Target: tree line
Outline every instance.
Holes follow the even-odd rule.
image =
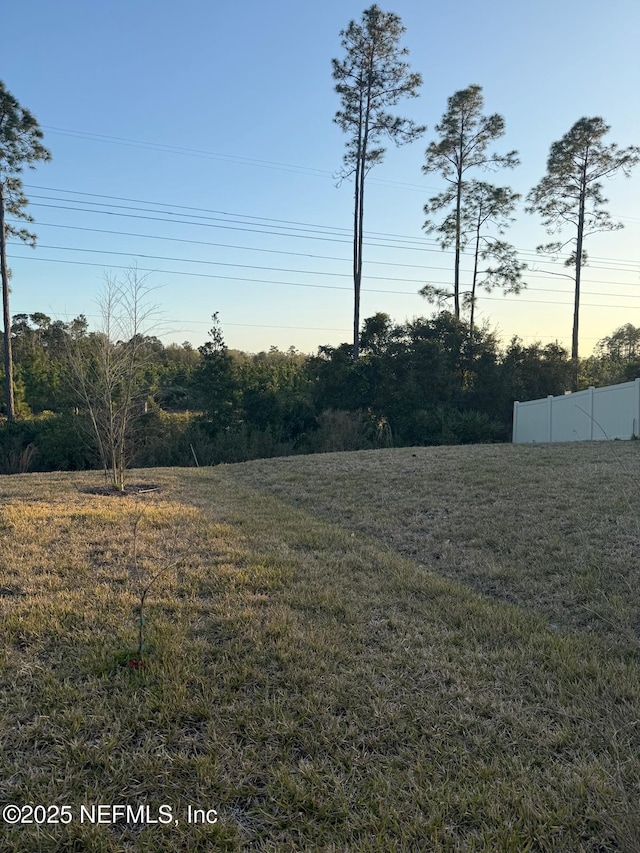
[[[227,348],[217,314],[206,344],[196,349],[189,343],[164,345],[157,337],[136,331],[131,338],[118,338],[121,328],[112,291],[111,337],[103,331],[90,331],[83,315],[67,323],[41,313],[13,315],[12,324],[16,420],[0,427],[0,472],[103,468],[116,488],[124,488],[124,471],[130,466],[206,465],[279,455],[401,446],[510,441],[513,401],[564,393],[573,378],[573,362],[568,351],[557,344],[524,343],[516,337],[503,347],[488,326],[478,327],[472,337],[469,322],[448,311],[398,324],[384,312],[365,319],[360,327],[360,356],[354,362],[351,343],[320,347],[314,356],[275,348],[252,355]],[[591,357],[579,361],[580,385],[607,384],[640,376],[640,329],[628,324],[602,340]],[[131,294],[131,280],[117,282],[117,288]]]

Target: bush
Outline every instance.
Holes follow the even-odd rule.
[[[184,467],[194,464],[191,447],[197,416],[190,413],[166,413],[154,405],[148,412],[140,417],[133,429],[133,443],[131,463],[133,467],[162,467],[179,466]]]
[[[24,473],[28,471],[79,470],[96,467],[96,459],[93,450],[83,437],[81,416],[44,412],[37,416],[33,416],[12,422],[5,421],[0,428],[0,473]]]
[[[460,443],[465,444],[495,442],[509,440],[509,427],[491,419],[485,412],[471,411],[457,412],[454,429]]]
[[[399,425],[399,433],[404,445],[443,445],[481,443],[508,440],[508,429],[505,425],[493,420],[483,412],[471,411],[461,411],[442,405],[438,405],[431,409],[422,409],[405,418]]]
[[[318,429],[311,433],[307,433],[300,443],[302,452],[331,452],[370,449],[376,446],[376,432],[374,421],[369,413],[364,411],[326,410],[318,418]]]

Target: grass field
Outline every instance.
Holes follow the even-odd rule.
[[[208,469],[164,469],[132,472],[131,481],[159,487],[122,496],[96,494],[97,473],[23,475],[0,480],[0,803],[70,806],[70,823],[0,827],[1,851],[83,851],[506,851],[628,851],[640,850],[640,601],[639,444],[619,443],[533,447],[503,445],[402,449],[267,460]],[[128,817],[100,824],[80,821],[82,804],[148,805],[151,819],[163,804],[172,806],[170,823],[143,825]],[[145,610],[145,652],[142,666],[129,665],[136,659],[139,593],[158,572],[173,565],[152,585]],[[188,823],[188,807],[217,811],[217,823]]]

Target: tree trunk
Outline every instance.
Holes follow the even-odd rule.
[[[4,184],[0,180],[0,272],[2,284],[4,331],[4,361],[6,405],[8,421],[15,421],[15,413],[13,377],[13,363],[11,341],[11,321],[9,305],[9,294],[8,271],[6,256],[6,237]]]
[[[358,148],[355,181],[354,230],[354,339],[352,356],[355,362],[359,357],[360,345],[360,331],[359,327],[363,242],[364,202],[364,193],[369,125],[371,85],[367,94],[364,118],[360,117]]]
[[[474,257],[474,263],[471,294],[471,306],[470,317],[469,334],[470,342],[473,343],[474,329],[475,303],[475,295],[476,291],[480,240],[480,223],[478,223],[476,237],[476,241]]]
[[[455,249],[454,272],[454,312],[456,319],[460,319],[460,300],[459,296],[460,282],[460,259],[461,249],[460,245],[461,241],[461,203],[462,185],[461,180],[458,181],[456,211],[456,236]]]
[[[463,145],[464,119],[461,118],[459,160],[457,170],[456,222],[455,245],[454,276],[454,312],[456,320],[460,320],[460,270],[461,240],[461,218],[462,196],[462,179]]]
[[[360,342],[360,334],[359,323],[362,268],[363,242],[364,200],[365,164],[363,159],[360,171],[359,182],[360,186],[358,196],[358,229],[357,227],[358,238],[357,267],[354,278],[354,349],[353,356],[355,361],[359,358]]]
[[[585,211],[586,183],[586,173],[588,157],[588,153],[585,154],[581,180],[578,223],[576,247],[574,312],[572,342],[572,351],[571,355],[573,379],[573,390],[578,391],[578,380],[579,364],[578,359],[579,337],[579,314],[582,256],[583,252],[583,242]]]
[[[352,356],[354,361],[358,359],[359,355],[359,314],[361,271],[362,267],[361,262],[362,241],[359,228],[360,218],[360,173],[363,167],[361,156],[359,153],[356,165],[354,200],[354,234],[353,257],[354,303],[353,328],[353,343]]]

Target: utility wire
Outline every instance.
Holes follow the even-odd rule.
[[[279,223],[270,227],[277,228],[281,231],[285,230],[283,226],[295,226],[296,230],[307,228],[317,229],[309,234],[280,234],[280,236],[287,236],[311,239],[323,239],[319,234],[334,234],[333,240],[329,239],[328,241],[350,243],[352,240],[340,240],[334,238],[342,233],[349,234],[349,230],[333,226],[326,226],[310,223],[241,214],[231,214],[224,211],[219,211],[184,205],[178,205],[170,203],[156,202],[105,195],[94,193],[87,193],[69,190],[61,190],[33,185],[26,185],[38,189],[76,195],[80,195],[117,201],[125,201],[140,204],[153,205],[157,207],[170,207],[183,211],[191,210],[200,213],[208,213],[217,214],[227,217],[240,217],[267,223]],[[132,234],[104,229],[81,228],[77,226],[68,226],[51,223],[38,223],[50,227],[65,227],[70,229],[137,237],[170,241],[216,246],[227,248],[240,249],[246,251],[259,251],[278,254],[306,257],[328,260],[345,261],[349,259],[297,252],[288,252],[257,247],[237,246],[226,244],[215,243],[154,235]],[[234,161],[246,165],[260,165],[288,170],[303,169],[309,173],[314,172],[321,175],[323,170],[312,170],[305,167],[292,167],[287,164],[278,164],[267,161],[252,160],[248,158],[237,158],[226,155],[217,155],[210,152],[200,152],[190,149],[173,149],[167,146],[162,146],[155,144],[147,147],[172,151],[176,153],[190,153],[199,156],[207,156]],[[420,249],[424,251],[438,251],[442,253],[443,249],[428,249],[423,244],[429,242],[437,244],[435,240],[429,241],[425,238],[417,238],[407,235],[390,234],[385,232],[365,232],[371,236],[382,237],[393,240],[400,240],[417,242],[419,239],[423,246],[401,246],[372,243],[371,245],[381,248],[389,248],[398,250],[411,249]],[[217,278],[223,278],[230,280],[251,282],[261,280],[251,280],[217,276],[208,276],[196,273],[180,273],[170,270],[144,270],[148,272],[160,272],[173,275],[196,275],[200,277]],[[368,264],[373,264],[424,269],[424,265],[368,260]],[[304,328],[309,330],[320,331],[324,329],[305,327],[291,327],[269,326],[261,324],[235,324],[229,323],[230,326],[246,326],[289,329]],[[245,226],[257,224],[256,222],[239,222],[232,220],[236,224],[241,224],[246,227],[232,229],[227,226],[227,230],[242,230],[268,234],[274,233]],[[79,264],[89,266],[103,266],[100,264],[86,263],[75,261],[57,259],[35,258],[28,258],[58,263]],[[129,216],[128,218],[144,218],[181,224],[191,224],[204,225],[208,223],[200,222],[189,222],[181,223],[174,218],[160,219],[156,217],[147,217],[141,216],[135,217]],[[406,184],[402,186],[400,182],[378,181],[369,179],[377,183],[401,186],[405,188],[414,187],[422,191],[435,188]],[[127,214],[117,214],[110,210],[91,210],[87,211],[77,207],[60,208],[85,212],[103,213],[105,215],[116,215],[127,216]],[[178,262],[197,263],[216,263],[214,262],[202,262],[191,259],[173,259],[156,256],[140,255],[146,258],[156,258],[160,260],[174,260]],[[133,140],[126,140],[114,137],[102,137],[102,141],[116,141],[125,144],[145,145]],[[607,258],[598,258],[593,255],[593,260],[608,261],[612,263],[632,264],[634,263],[623,259]],[[519,298],[524,302],[536,302],[540,304],[563,305],[569,305],[573,303],[560,303],[547,300],[530,300]],[[314,287],[314,285],[305,285],[286,282],[273,282],[269,281],[259,283],[275,284],[287,286],[301,286]],[[101,250],[81,249],[75,249],[71,247],[50,247],[63,251],[81,251],[98,252]],[[222,220],[186,214],[190,218],[207,219],[219,222],[230,222],[229,218]],[[107,205],[110,207],[123,210],[142,210],[123,205]],[[282,271],[278,268],[260,267],[251,267],[247,265],[230,265],[226,266],[241,266],[254,269],[271,269],[275,271]],[[635,286],[625,282],[600,282],[598,283],[618,284],[624,286]],[[177,215],[172,211],[143,211],[147,212],[165,212],[170,218]],[[49,200],[60,201],[70,201],[76,205],[80,203],[72,199],[59,199],[55,198]],[[588,295],[619,296],[627,297],[622,294],[599,294],[593,293]],[[483,299],[496,302],[498,298],[483,295]],[[281,270],[288,272],[309,274],[310,271]],[[536,259],[541,260],[538,254],[526,250],[520,254],[535,254]],[[99,206],[106,207],[104,203],[100,204],[89,202],[83,202],[95,207]],[[592,305],[588,307],[599,307],[624,308],[629,306],[598,306]],[[369,292],[398,293],[398,291],[373,290]],[[110,252],[108,254],[130,255],[132,253]],[[331,288],[325,284],[325,289],[338,289],[351,290],[351,288]],[[560,262],[545,259],[545,263],[551,264]],[[429,267],[429,269],[448,269],[448,267]],[[395,278],[386,280],[403,281],[413,281]],[[210,321],[184,321],[198,323],[207,323]],[[326,331],[346,331],[348,330],[326,329]],[[527,338],[539,338],[539,336],[523,336]],[[534,290],[548,290],[543,288],[530,288]],[[616,217],[621,218],[636,219],[636,217]],[[54,205],[39,205],[46,207],[54,207]],[[226,227],[221,225],[209,226],[212,227]],[[324,176],[328,176],[331,174],[325,171]],[[87,133],[84,138],[91,138]],[[128,269],[123,266],[116,268]],[[98,135],[92,135],[98,140]],[[338,275],[329,273],[323,275]],[[589,303],[582,303],[586,307]],[[57,129],[49,128],[55,132]],[[64,132],[57,128],[59,132]],[[541,275],[535,277],[545,277]],[[412,293],[406,295],[416,295]],[[242,163],[241,160],[247,161]]]
[[[281,170],[301,174],[306,174],[326,178],[330,178],[334,181],[339,179],[338,174],[325,170],[309,167],[225,154],[198,149],[193,149],[181,146],[173,146],[162,143],[150,142],[83,131],[59,128],[51,126],[41,125],[42,129],[52,133],[92,141],[105,142],[176,154],[216,159],[241,165],[248,165]],[[369,178],[369,183],[389,186],[404,190],[441,192],[443,188],[375,178]],[[616,219],[627,219],[637,221],[638,217],[631,216],[615,215]]]
[[[144,272],[157,273],[233,281],[238,281],[248,284],[257,283],[306,288],[339,290],[352,292],[352,288],[335,285],[326,285],[277,281],[260,279],[251,279],[244,277],[224,276],[205,273],[137,267],[137,269]],[[13,255],[15,259],[58,263],[74,265],[80,265],[105,268],[105,264],[86,261],[78,261],[55,258],[43,258],[32,255]],[[416,291],[383,290],[379,289],[366,288],[367,292],[378,293],[384,293],[416,296]],[[120,269],[131,269],[130,265],[109,264],[109,268]]]
[[[151,221],[166,222],[202,227],[217,228],[224,230],[231,230],[300,239],[308,239],[347,244],[353,243],[351,239],[339,239],[335,237],[318,236],[321,232],[302,233],[302,234],[275,232],[260,227],[256,228],[241,227],[237,225],[230,225],[214,224],[210,222],[193,222],[154,216],[146,216],[139,213],[135,214],[117,212],[105,210],[97,210],[65,205],[56,205],[37,202],[32,206],[74,211],[127,218],[143,219]],[[415,251],[432,252],[442,254],[443,250],[439,248],[429,248],[419,245],[396,245],[368,240],[364,240],[366,244],[376,248],[384,248],[407,251],[411,250]],[[593,269],[604,269],[608,267],[594,264]],[[562,263],[555,261],[546,261],[546,263]],[[610,267],[612,269],[617,269],[621,271],[619,267]],[[471,255],[470,251],[462,254]],[[540,259],[538,254],[535,259]],[[525,255],[530,253],[524,251]]]
[[[215,242],[211,241],[172,237],[155,234],[145,234],[104,229],[45,222],[34,220],[32,224],[41,226],[115,235],[159,240],[233,249],[316,259],[323,260],[330,260],[351,263],[351,258],[321,255],[304,252],[298,252]],[[425,268],[423,264],[410,264],[393,261],[368,260],[366,264],[394,266],[421,269]],[[443,254],[454,254],[444,249]],[[10,220],[19,224],[21,220]]]
[[[78,247],[38,244],[38,248],[56,250],[109,255],[184,263],[220,266],[235,268],[290,273],[296,275],[314,275],[326,277],[334,277],[351,278],[351,273],[342,273],[312,270],[302,270],[269,266],[242,264],[201,259],[152,255],[136,251],[124,252],[107,249],[97,249]],[[412,283],[424,285],[426,277],[419,279],[411,279],[387,276],[366,275],[366,279],[399,282],[408,284]],[[632,295],[613,293],[584,292],[589,295],[640,299],[640,295]],[[617,284],[624,286],[638,287],[638,285],[631,283],[582,279],[583,283],[596,283]],[[528,286],[527,290],[554,292],[562,292],[555,288],[546,288]],[[451,285],[451,281],[434,281],[429,278],[429,284],[440,285]],[[426,270],[448,270],[448,267],[431,267],[421,267]],[[11,238],[8,242],[17,245],[21,245],[20,241]],[[535,277],[547,279],[548,276],[538,275]],[[466,269],[462,272],[471,272]]]
[[[163,235],[121,231],[70,225],[33,220],[32,224],[40,226],[87,232],[139,238],[150,239],[220,248],[225,248],[264,253],[309,258],[319,260],[328,260],[346,263],[351,263],[351,258],[321,255],[304,252],[296,252],[258,247],[173,237]],[[380,265],[423,270],[427,269],[450,270],[452,266],[440,267],[431,265],[427,267],[423,264],[412,264],[394,261],[367,260],[367,265]],[[623,286],[638,286],[634,283],[624,282],[615,282],[608,280],[599,280],[581,279],[586,283],[593,283],[616,284]],[[530,268],[527,273],[527,277],[531,276],[547,278],[554,273],[544,275],[544,271],[537,271]],[[442,254],[454,254],[453,250],[442,250]],[[460,271],[471,274],[472,270],[464,269]],[[20,220],[10,219],[13,223],[20,224]]]
[[[192,222],[138,214],[133,214],[108,211],[100,211],[84,208],[39,203],[35,203],[31,206],[97,214],[162,222],[170,222],[174,224],[184,224],[194,226],[215,228],[277,236],[300,239],[311,239],[326,242],[333,242],[351,244],[352,240],[348,239],[342,240],[335,237],[326,237],[320,236],[316,233],[306,234],[308,233],[298,234],[290,233],[284,234],[280,232],[266,230],[262,228],[252,228],[214,224],[207,222]],[[431,249],[420,246],[414,246],[400,247],[383,243],[374,243],[370,241],[364,241],[369,245],[381,248],[397,249],[402,248],[424,251],[439,252],[439,249]]]
[[[264,217],[247,216],[240,214],[231,214],[220,211],[218,216],[212,216],[199,214],[179,213],[169,210],[148,210],[147,208],[103,202],[95,202],[87,200],[61,199],[55,196],[32,194],[30,198],[44,199],[50,201],[65,201],[75,205],[81,204],[90,205],[94,208],[98,207],[119,209],[142,212],[162,213],[169,217],[181,215],[191,219],[247,225],[258,225],[260,222],[248,221],[243,220],[264,220]],[[322,226],[300,223],[293,230],[306,232],[307,228],[314,229],[310,233],[330,234],[333,230],[340,236],[348,236],[348,229],[331,226]],[[285,231],[292,230],[290,225],[283,225],[273,224],[276,220],[270,220],[269,227]],[[241,216],[243,219],[234,219],[230,216]],[[99,213],[112,211],[94,210]],[[200,224],[199,222],[188,224]],[[77,208],[68,208],[72,210]]]
[[[341,236],[350,236],[350,230],[346,228],[309,223],[255,216],[247,214],[234,214],[223,211],[135,199],[98,194],[27,185],[33,188],[67,194],[86,195],[93,197],[136,202],[142,204],[176,208],[182,210],[195,210],[218,214],[218,216],[213,217],[196,214],[182,214],[191,218],[246,225],[255,225],[259,222],[245,222],[244,220],[257,220],[269,223],[285,223],[281,225],[270,225],[283,231],[289,226],[295,226],[295,230],[316,229],[310,233],[327,234]],[[72,199],[35,195],[31,197],[47,200],[71,202],[72,205],[89,204],[95,207],[107,207],[141,212],[164,213],[171,217],[178,215],[170,210],[148,210],[127,205],[114,205],[103,202],[79,201]],[[386,232],[364,232],[369,235],[395,241],[411,241],[421,244],[428,243],[440,247],[439,241],[429,238],[393,234]],[[594,259],[626,264],[633,263],[624,259],[592,257]],[[524,256],[532,256],[539,260],[540,253],[522,248],[519,253]],[[65,209],[86,211],[82,208],[70,207]],[[228,219],[235,216],[243,220]],[[94,211],[104,213],[111,213],[111,211]],[[546,261],[552,263],[559,263],[556,261]],[[178,220],[166,219],[170,222]]]
[[[350,228],[275,218],[258,216],[251,214],[232,213],[218,210],[187,205],[176,204],[169,202],[159,202],[147,200],[81,191],[47,187],[38,185],[24,184],[27,188],[53,192],[107,199],[115,201],[125,201],[133,203],[175,208],[181,210],[189,210],[229,217],[229,216],[298,226],[302,226],[324,230],[333,230],[348,235],[352,233]],[[379,232],[366,230],[364,234],[402,240],[422,240],[436,244],[440,242],[434,239],[386,232]],[[520,252],[538,255],[534,250],[524,249]],[[73,203],[80,203],[72,199],[55,199],[61,201],[73,201]],[[606,258],[598,258],[593,255],[594,259],[607,260],[617,260]],[[627,218],[640,220],[640,218],[626,217]],[[625,263],[625,259],[617,259]]]
[[[151,142],[69,129],[59,128],[45,125],[41,125],[42,129],[55,134],[92,141],[124,145],[130,147],[138,147],[150,150],[219,160],[236,163],[242,165],[250,165],[287,171],[295,171],[302,174],[311,174],[322,177],[329,177],[333,174],[329,171],[314,168],[252,158],[178,146],[173,146],[162,143]]]
[[[270,266],[252,265],[199,259],[152,255],[134,251],[125,252],[108,249],[96,249],[88,248],[38,244],[37,248],[65,251],[92,253],[156,260],[170,261],[178,263],[188,263],[230,267],[235,268],[290,273],[296,275],[311,275],[327,277],[338,277],[350,279],[352,274],[312,270],[303,270]],[[409,279],[387,276],[368,275],[366,278],[385,281],[395,281],[405,283],[414,283],[424,285],[424,279]],[[445,270],[449,267],[428,267],[427,269]],[[21,245],[19,240],[8,240],[15,245]],[[449,282],[433,282],[437,284],[446,284]]]
[[[213,209],[184,205],[175,204],[168,202],[159,202],[87,192],[46,187],[36,185],[24,184],[25,187],[47,191],[100,198],[104,198],[116,201],[125,201],[142,204],[176,208],[180,210],[189,210],[229,217],[230,216],[291,225],[315,228],[326,230],[330,229],[346,234],[350,234],[350,229],[339,226],[330,226],[298,221],[258,216],[251,214],[232,213]],[[367,231],[368,234],[380,236],[403,238],[408,235],[398,235],[381,232],[375,232]],[[56,199],[64,201],[76,201],[71,199]]]
[[[144,272],[186,276],[231,281],[239,281],[245,284],[267,284],[272,285],[305,288],[340,290],[352,292],[352,288],[333,285],[324,285],[308,284],[257,279],[248,279],[244,277],[223,276],[204,273],[137,267],[139,271]],[[73,265],[79,265],[104,268],[104,264],[92,262],[39,257],[22,255],[24,256],[13,256],[22,260],[32,260]],[[363,292],[413,296],[417,295],[415,291],[404,291],[369,288],[362,288]],[[531,300],[517,296],[520,302],[561,306],[566,305],[573,306],[573,302],[559,302],[548,300]],[[619,308],[628,309],[633,306],[625,305],[620,305],[580,303],[584,307],[607,308]],[[494,301],[503,301],[504,297],[492,297],[483,295],[481,300]],[[119,269],[129,269],[132,267],[125,265],[109,264],[110,268]],[[611,294],[603,294],[607,297]],[[622,298],[630,298],[626,296]]]
[[[309,167],[207,151],[179,146],[172,146],[161,143],[149,142],[88,132],[41,125],[42,129],[55,134],[91,141],[104,142],[123,145],[130,147],[138,147],[161,152],[219,160],[240,165],[247,165],[330,179],[335,182],[340,179],[337,173],[313,167]],[[422,191],[426,190],[440,192],[440,188],[374,178],[370,178],[368,182],[400,189],[409,188]]]

